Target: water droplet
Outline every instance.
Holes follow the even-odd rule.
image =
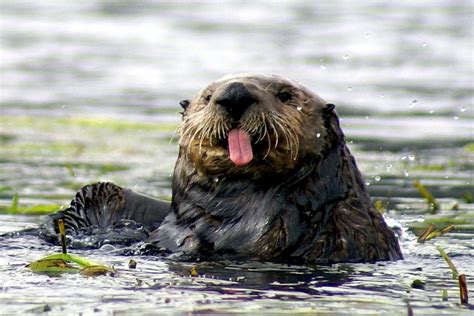
[[[381,93],[380,98],[384,98],[384,94],[382,94]]]
[[[352,91],[352,87],[350,85],[347,89],[348,91]]]
[[[449,179],[449,176],[445,176],[445,179]]]
[[[424,41],[422,44],[423,47],[426,47],[427,45],[426,41],[425,43]]]
[[[415,99],[414,101],[413,99],[410,105],[410,108],[413,108],[418,102],[418,100]]]
[[[321,65],[321,69],[323,70],[326,70],[327,66],[326,68],[326,65],[322,64],[324,65]]]
[[[369,118],[369,116],[365,116],[365,119],[368,120]]]
[[[408,171],[404,171],[404,175],[405,177],[409,177],[409,172]]]
[[[215,178],[214,181],[216,183],[220,182],[219,181],[219,178]]]
[[[458,116],[454,116],[454,120],[458,120],[460,118]]]
[[[324,59],[322,58],[321,57],[320,62],[324,62]]]
[[[60,106],[63,108],[64,108],[67,106],[65,105]]]
[[[320,138],[321,134],[322,133],[318,133],[316,134],[317,138]]]
[[[370,186],[371,183],[369,182],[364,183],[367,185],[365,186]]]
[[[415,156],[411,155],[409,157],[408,155],[408,159],[411,161],[414,161],[415,160]]]
[[[387,169],[385,170],[390,171],[392,169],[393,165],[391,164],[385,168]]]
[[[380,176],[376,176],[374,177],[375,181],[379,182],[381,179],[381,177]]]
[[[462,107],[461,109],[461,113],[465,112],[466,111],[466,107]]]
[[[303,107],[301,106],[297,106],[297,110],[300,111],[301,111]]]
[[[430,110],[429,113],[432,114],[436,112],[434,110]]]
[[[349,55],[345,54],[344,56],[343,54],[343,59],[346,60],[349,58]]]
[[[407,158],[407,156],[405,155],[401,157],[401,160],[406,160]]]

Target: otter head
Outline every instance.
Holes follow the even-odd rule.
[[[202,90],[191,100],[180,102],[184,109],[182,123],[180,129],[180,156],[187,161],[201,174],[216,176],[220,174],[231,175],[243,175],[251,173],[254,178],[269,174],[290,172],[300,164],[309,156],[317,156],[324,148],[328,132],[324,121],[328,112],[332,112],[334,107],[298,83],[276,76],[265,76],[249,74],[239,74],[225,77],[210,84]]]

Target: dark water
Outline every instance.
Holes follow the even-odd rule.
[[[278,74],[298,80],[338,107],[345,133],[374,198],[388,205],[387,220],[402,229],[401,242],[405,261],[373,264],[343,264],[326,267],[306,267],[244,262],[188,263],[155,257],[133,257],[138,263],[138,270],[128,270],[128,257],[116,255],[112,246],[76,253],[116,267],[119,276],[90,278],[74,275],[53,278],[34,274],[24,268],[25,264],[57,249],[36,239],[0,239],[0,314],[39,312],[47,306],[53,314],[95,313],[100,314],[179,312],[220,312],[271,313],[406,314],[409,305],[416,314],[473,314],[471,309],[459,305],[457,285],[435,246],[443,246],[471,285],[474,278],[474,205],[464,197],[473,193],[474,139],[473,88],[473,6],[471,1],[342,1],[194,2],[190,3],[139,1],[0,1],[1,88],[0,155],[0,206],[6,208],[16,192],[22,206],[45,204],[66,205],[78,188],[87,183],[106,179],[151,195],[170,198],[170,177],[176,155],[175,130],[179,120],[179,100],[191,97],[206,83],[228,73],[247,72]],[[435,220],[442,227],[453,221],[456,225],[454,232],[420,245],[413,232]],[[38,224],[40,216],[0,215],[0,233]],[[442,209],[436,214],[427,214],[427,206],[413,185],[413,180],[420,180],[437,197]],[[425,289],[413,289],[410,285],[416,278],[425,282]],[[197,265],[200,277],[190,277],[190,266]],[[442,300],[441,290],[448,290],[448,300]]]

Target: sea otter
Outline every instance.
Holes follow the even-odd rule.
[[[354,159],[346,145],[334,106],[298,83],[278,76],[240,74],[225,77],[209,84],[192,99],[180,102],[183,108],[180,130],[179,151],[172,181],[172,202],[168,204],[109,183],[100,183],[83,187],[69,207],[54,216],[64,218],[70,231],[93,226],[110,227],[124,219],[133,220],[156,228],[148,237],[148,242],[175,253],[189,254],[204,259],[241,259],[301,263],[372,262],[380,260],[396,260],[402,258],[397,239],[371,201]]]

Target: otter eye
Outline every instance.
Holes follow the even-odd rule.
[[[277,94],[277,98],[282,102],[284,103],[285,102],[289,101],[292,97],[292,95],[290,93],[286,92],[281,92]]]
[[[205,101],[208,102],[211,100],[212,96],[212,94],[210,94],[205,97]]]

